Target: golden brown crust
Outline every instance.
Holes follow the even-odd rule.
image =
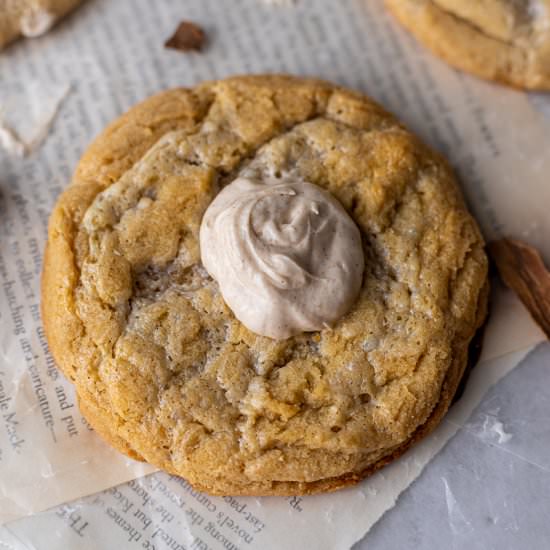
[[[207,83],[192,90],[172,90],[145,101],[109,126],[84,155],[70,187],[62,195],[51,218],[43,275],[43,319],[52,354],[65,374],[75,382],[82,410],[94,428],[116,448],[188,479],[195,486],[217,494],[284,494],[332,490],[360,479],[404,451],[416,439],[433,428],[450,403],[463,372],[469,342],[485,316],[487,265],[479,230],[467,212],[446,164],[367,98],[319,81],[280,76],[257,76]],[[253,335],[238,323],[221,299],[215,283],[201,270],[196,239],[202,213],[218,188],[238,173],[244,162],[248,170],[293,169],[305,179],[329,189],[342,203],[362,230],[367,261],[363,290],[355,308],[332,329],[279,342]]]
[[[83,0],[0,0],[0,50],[5,46],[23,34],[33,33],[33,28],[39,29],[43,26],[43,22],[52,18],[56,20],[65,15],[77,6]]]
[[[401,444],[390,453],[360,472],[333,478],[307,483],[274,483],[267,492],[264,487],[256,492],[248,491],[242,494],[250,496],[275,495],[279,496],[304,495],[335,491],[346,487],[353,486],[403,455],[415,444],[427,436],[437,427],[449,408],[464,377],[470,351],[474,351],[475,362],[478,354],[473,350],[468,350],[465,357],[457,356],[455,360],[457,365],[457,369],[450,369],[449,374],[445,380],[440,399],[426,422],[417,428],[410,438]],[[482,324],[486,318],[488,305],[489,287],[487,283],[482,292],[478,312],[479,333],[481,341],[483,334]],[[193,483],[194,487],[201,491],[222,496],[229,494],[239,494],[234,492],[217,492],[215,487]],[[236,486],[234,490],[239,491]]]
[[[463,357],[457,356],[456,360],[458,367],[449,371],[450,375],[445,380],[441,397],[427,421],[417,429],[411,437],[392,452],[359,473],[307,483],[294,482],[273,482],[269,489],[249,487],[243,494],[249,496],[262,496],[268,494],[274,496],[285,496],[314,494],[324,492],[330,492],[354,485],[405,454],[413,445],[428,435],[437,427],[449,408],[456,396],[457,389],[466,376],[465,369],[474,366],[479,356],[478,350],[469,349],[467,353],[468,357],[465,362]],[[126,442],[111,432],[107,426],[101,424],[101,416],[93,413],[83,402],[79,403],[81,411],[98,433],[111,445],[121,452],[137,460],[144,460],[129,447]],[[489,288],[487,283],[482,292],[478,309],[479,341],[474,344],[478,347],[482,345],[483,330],[482,326],[487,314]],[[212,494],[223,496],[230,494],[237,495],[241,489],[237,486],[220,492],[214,487],[195,482],[191,483],[195,489]],[[178,475],[178,472],[172,471],[173,474]]]
[[[482,78],[525,89],[550,90],[550,1],[540,0],[539,4],[514,2],[510,0],[407,0],[386,0],[386,5],[399,21],[421,42],[450,64]]]

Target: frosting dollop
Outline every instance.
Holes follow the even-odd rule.
[[[283,339],[305,331],[313,331],[327,328],[349,310],[361,287],[364,261],[360,234],[358,228],[337,200],[329,193],[317,186],[294,177],[257,179],[246,177],[238,177],[217,195],[204,214],[200,230],[200,243],[202,263],[211,276],[218,282],[223,298],[238,319],[253,332],[276,339]]]

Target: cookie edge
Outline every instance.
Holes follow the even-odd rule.
[[[546,74],[538,72],[531,75],[526,64],[521,72],[510,71],[512,55],[517,54],[519,49],[510,44],[502,42],[476,30],[474,25],[456,18],[438,6],[432,5],[433,13],[438,13],[439,21],[435,24],[422,22],[420,17],[412,17],[408,15],[410,9],[403,5],[403,0],[383,0],[387,9],[401,25],[421,44],[442,60],[453,67],[467,73],[488,81],[509,86],[521,90],[544,91],[550,90],[550,72]],[[507,54],[498,56],[484,55],[484,62],[477,62],[475,53],[480,54],[479,40],[486,42],[486,47],[505,48],[509,50]],[[454,40],[457,36],[461,36],[467,32],[476,36],[476,41],[467,39]],[[504,61],[505,70],[501,65],[496,59]],[[473,53],[472,48],[478,51]]]

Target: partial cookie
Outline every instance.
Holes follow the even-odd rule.
[[[78,5],[83,0],[0,0],[0,50],[9,43],[20,36],[33,37],[38,36],[48,31],[56,21]]]
[[[420,41],[448,62],[458,68],[484,78],[521,88],[544,90],[550,89],[550,0],[517,1],[508,0],[386,0],[386,4],[404,26]]]
[[[84,155],[69,186],[58,201],[50,221],[42,284],[43,319],[50,347],[59,366],[75,384],[83,413],[97,431],[118,449],[189,480],[196,487],[214,494],[295,494],[333,490],[355,482],[390,461],[438,424],[451,402],[467,365],[469,343],[487,315],[487,261],[479,229],[468,212],[448,165],[369,98],[322,81],[282,76],[239,77],[165,92],[146,100],[109,126]],[[244,328],[224,302],[217,285],[200,262],[199,231],[203,214],[218,192],[237,177],[252,170],[260,180],[268,174],[291,173],[328,191],[339,201],[360,230],[365,262],[361,291],[351,310],[331,327],[282,340],[261,337]]]

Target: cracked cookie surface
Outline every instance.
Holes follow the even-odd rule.
[[[95,429],[119,450],[188,479],[196,487],[215,494],[294,494],[333,490],[356,481],[394,458],[436,425],[448,407],[466,366],[469,343],[486,316],[487,264],[481,232],[467,210],[447,164],[368,98],[321,81],[283,76],[253,76],[206,83],[195,88],[168,90],[141,103],[108,127],[89,148],[51,216],[43,277],[43,318],[50,347],[60,368],[75,383],[81,409]],[[238,322],[223,301],[217,286],[200,264],[199,231],[202,215],[218,191],[245,170],[258,175],[290,171],[334,194],[360,229],[365,258],[362,290],[350,312],[329,329],[278,341],[255,335]]]
[[[388,7],[405,27],[419,40],[452,65],[483,78],[500,82],[520,88],[550,90],[550,0],[385,0]]]

